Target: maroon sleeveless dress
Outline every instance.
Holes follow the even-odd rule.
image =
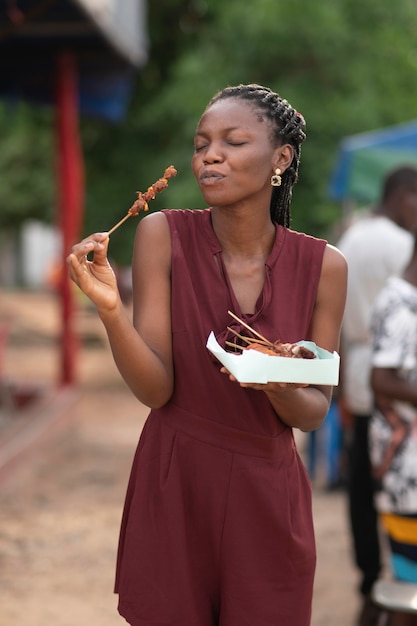
[[[228,337],[226,328],[234,323],[227,310],[231,310],[266,337],[291,342],[310,338],[310,328],[326,242],[276,225],[276,240],[267,262],[265,282],[253,315],[245,315],[236,301],[222,259],[221,248],[211,224],[211,210],[164,210],[170,227],[172,242],[172,325],[175,374],[175,390],[171,399],[163,408],[151,411],[141,434],[130,477],[121,528],[115,589],[119,596],[119,613],[134,626],[309,626],[316,555],[312,516],[310,482],[296,449],[291,428],[282,423],[263,392],[240,387],[219,371],[220,366],[204,346],[212,330],[221,344]]]

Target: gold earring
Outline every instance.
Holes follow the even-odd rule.
[[[272,175],[271,180],[271,185],[274,186],[280,186],[282,182],[281,175],[280,177],[281,172],[280,168],[277,168],[274,175]]]

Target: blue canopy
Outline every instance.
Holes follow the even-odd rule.
[[[352,200],[363,203],[373,203],[378,199],[383,178],[390,169],[399,165],[410,164],[417,165],[417,119],[410,122],[378,130],[345,137],[340,144],[339,152],[329,185],[329,196],[337,201]]]

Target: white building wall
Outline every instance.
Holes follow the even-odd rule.
[[[48,276],[54,266],[60,262],[61,246],[61,238],[57,229],[34,220],[28,220],[23,226],[21,233],[21,240],[22,278],[24,285],[30,288],[42,288],[48,285]]]

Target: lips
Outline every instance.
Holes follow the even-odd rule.
[[[225,177],[222,173],[216,170],[208,169],[204,169],[201,173],[199,177],[199,179],[200,183],[205,185],[208,184],[214,184],[224,179]]]

